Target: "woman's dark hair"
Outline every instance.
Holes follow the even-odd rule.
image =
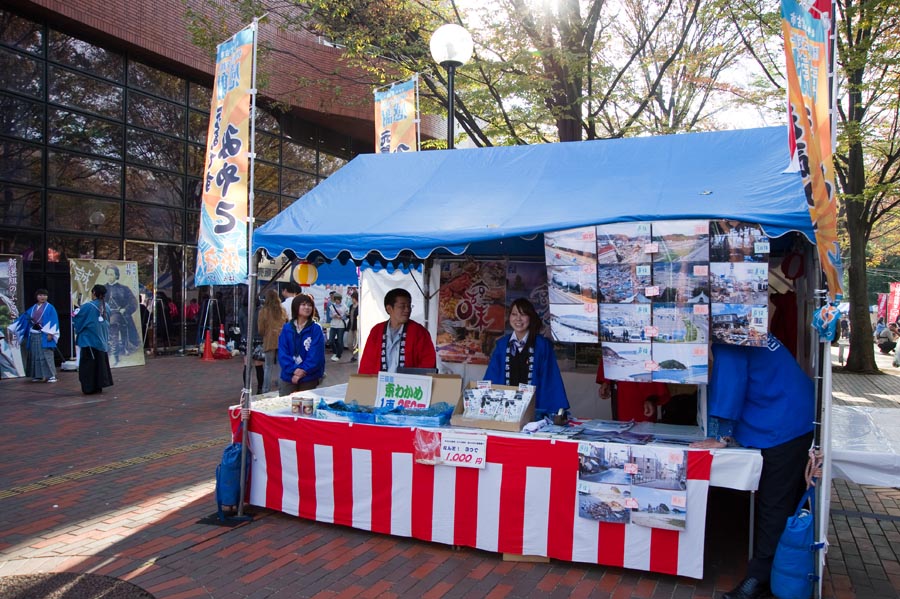
[[[48,289],[40,288],[35,291],[35,298],[39,295],[46,295],[50,296],[47,290]]]
[[[93,286],[91,290],[93,294],[98,298],[96,299],[104,300],[107,293],[107,289],[104,285],[98,284]]]
[[[312,297],[306,294],[298,294],[292,299],[291,306],[291,319],[296,320],[298,316],[299,308],[300,304],[307,304],[313,307],[315,311],[315,305],[314,301]]]
[[[510,315],[514,307],[517,308],[520,313],[529,316],[529,325],[528,329],[529,335],[529,341],[532,342],[540,333],[543,327],[543,323],[534,306],[527,298],[520,298],[513,301],[509,309]]]

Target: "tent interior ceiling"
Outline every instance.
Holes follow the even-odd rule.
[[[407,263],[447,254],[542,256],[542,232],[613,222],[722,218],[762,224],[772,238],[793,230],[815,239],[799,173],[784,173],[789,161],[786,127],[581,142],[379,155],[360,155],[253,233],[254,250],[263,249],[272,257],[284,253],[303,259]]]

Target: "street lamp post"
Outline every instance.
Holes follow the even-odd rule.
[[[437,29],[433,34],[430,40],[430,50],[433,59],[447,70],[448,76],[448,114],[447,137],[448,149],[454,149],[454,78],[456,68],[463,65],[470,60],[474,49],[472,37],[467,30],[456,24],[445,24]]]

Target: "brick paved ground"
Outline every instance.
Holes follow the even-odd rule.
[[[226,406],[238,400],[242,365],[236,360],[206,364],[193,357],[150,358],[146,366],[113,371],[117,384],[99,397],[81,397],[75,373],[62,373],[56,386],[19,380],[0,382],[0,407],[4,414],[4,454],[0,464],[0,575],[56,571],[87,572],[123,578],[162,598],[213,597],[217,599],[280,597],[584,597],[709,598],[731,588],[742,575],[746,549],[746,494],[711,489],[704,581],[556,561],[546,564],[505,562],[496,554],[368,533],[259,510],[253,523],[231,528],[196,523],[214,511],[213,474],[227,440]],[[825,597],[875,599],[900,596],[900,491],[834,482],[829,570],[825,583]],[[835,373],[838,401],[896,406],[900,391],[900,372],[893,376],[863,377]],[[352,367],[329,364],[329,384],[344,380]]]

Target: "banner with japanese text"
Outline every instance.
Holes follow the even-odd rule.
[[[248,256],[247,237],[248,215],[251,85],[255,26],[250,26],[218,46],[215,79],[210,113],[198,241],[196,283],[200,285],[228,285],[246,282],[248,274]]]
[[[886,310],[888,323],[896,322],[900,316],[900,282],[892,282],[890,285],[889,295],[887,303],[887,308]]]
[[[389,153],[414,151],[418,150],[417,135],[418,117],[416,103],[416,96],[417,76],[412,79],[396,84],[385,90],[374,92],[376,137],[375,144],[377,153]]]
[[[23,271],[23,258],[18,255],[0,255],[0,379],[25,377],[25,370],[20,347],[7,341],[7,329],[26,309],[24,298]]]
[[[826,276],[830,298],[842,295],[842,269],[839,243],[837,233],[837,217],[832,149],[831,122],[829,117],[828,34],[828,20],[815,18],[795,0],[782,0],[782,21],[788,79],[788,96],[792,130],[795,138],[800,170],[813,223],[816,230],[816,242],[822,268]]]
[[[146,364],[143,349],[143,335],[139,297],[138,263],[131,261],[80,259],[69,259],[71,289],[71,310],[92,300],[91,290],[96,284],[104,285],[107,291],[105,299],[109,314],[109,344],[108,351],[110,366],[116,368]]]

